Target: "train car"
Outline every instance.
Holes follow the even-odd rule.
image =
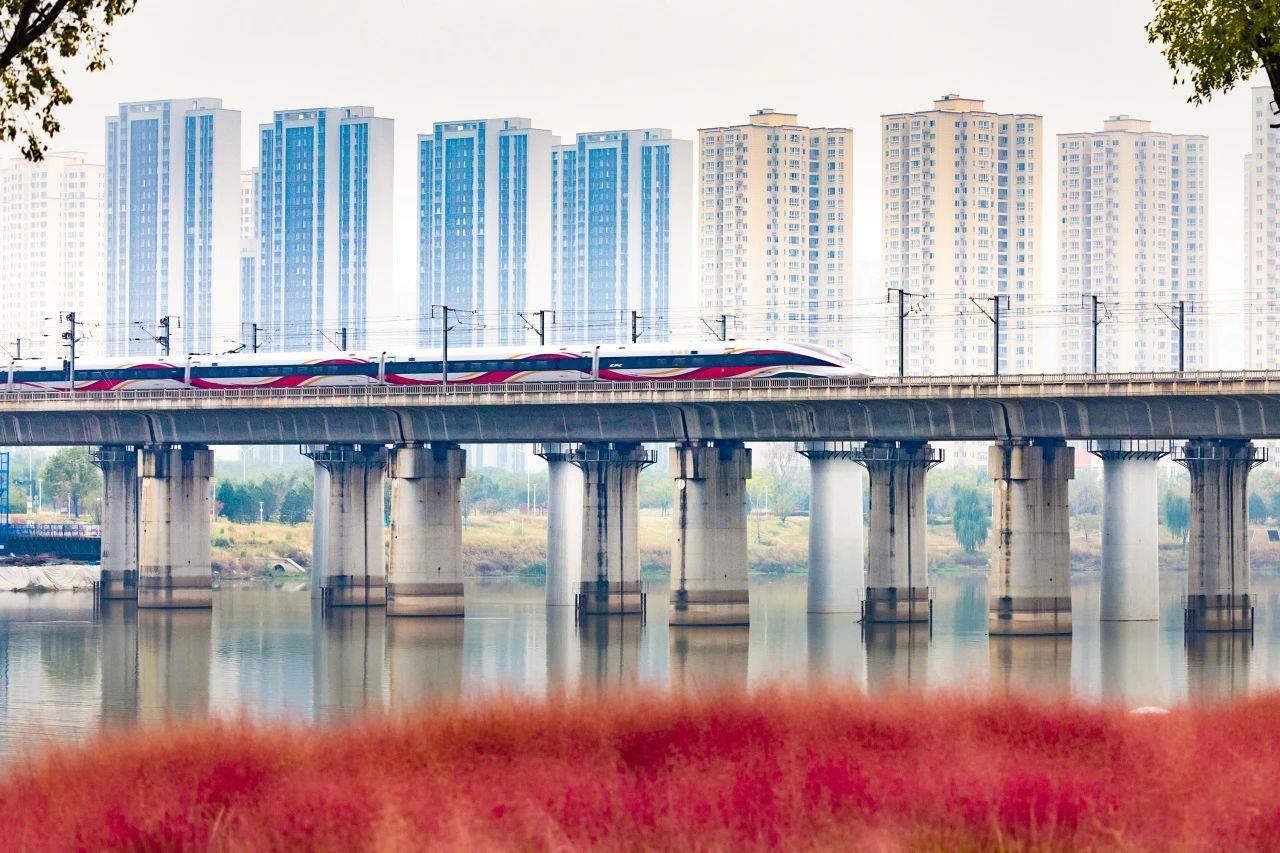
[[[638,382],[662,380],[697,381],[736,379],[815,377],[868,380],[872,375],[843,353],[821,347],[777,341],[723,341],[527,348],[451,348],[446,363],[440,350],[194,355],[186,358],[80,359],[75,366],[75,392],[106,392],[179,389],[288,388],[309,386],[482,384],[538,382]],[[10,361],[0,392],[68,391],[69,379],[66,362]]]

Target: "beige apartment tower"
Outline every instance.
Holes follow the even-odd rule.
[[[983,101],[946,94],[927,111],[882,115],[882,271],[887,293],[884,370],[898,372],[897,289],[908,292],[904,371],[909,375],[982,374],[994,371],[994,323],[982,311],[994,312],[997,295],[1002,316],[999,348],[1001,373],[1033,372],[1039,369],[1039,341],[1043,336],[1045,297],[1041,272],[1040,239],[1042,211],[1042,116],[1022,113],[1006,114],[987,111]]]
[[[0,344],[8,356],[56,358],[62,351],[58,334],[60,313],[74,310],[82,323],[102,323],[105,318],[105,166],[86,162],[83,153],[54,153],[35,163],[13,157],[0,166],[0,292],[5,296],[5,310],[0,316]],[[80,350],[81,354],[101,354],[99,341],[87,340]]]
[[[853,333],[852,300],[852,203],[853,199],[852,132],[849,128],[818,128],[799,125],[797,115],[761,108],[743,125],[707,128],[699,130],[699,197],[700,318],[717,329],[718,318],[727,314],[729,337],[766,337],[813,343],[848,351]]]
[[[1280,131],[1269,126],[1277,119],[1270,87],[1260,86],[1252,89],[1251,130],[1251,153],[1245,157],[1244,181],[1245,217],[1245,277],[1243,299],[1243,333],[1245,368],[1259,370],[1280,368],[1280,271]]]
[[[1186,369],[1200,367],[1203,353],[1198,311],[1207,284],[1207,137],[1152,131],[1150,122],[1121,115],[1108,118],[1099,132],[1061,134],[1058,138],[1059,168],[1059,296],[1061,307],[1059,369],[1072,374],[1093,371],[1094,333],[1092,296],[1098,297],[1097,368],[1100,372],[1142,372],[1178,370],[1180,345]],[[1181,339],[1178,326],[1185,326],[1185,339]]]

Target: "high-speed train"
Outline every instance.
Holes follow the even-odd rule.
[[[306,386],[479,384],[492,383],[685,380],[689,381],[802,377],[823,377],[867,381],[872,375],[841,352],[815,346],[767,340],[530,348],[450,348],[446,364],[440,350],[410,350],[381,352],[267,353],[153,358],[79,359],[74,367],[75,392],[183,389],[290,388]],[[10,361],[0,392],[67,391],[70,383],[67,362]]]

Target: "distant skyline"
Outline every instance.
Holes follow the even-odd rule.
[[[1059,133],[1091,130],[1110,114],[1129,114],[1168,132],[1210,136],[1210,299],[1241,299],[1243,267],[1242,163],[1249,149],[1251,94],[1243,86],[1203,107],[1191,107],[1142,29],[1152,13],[1151,3],[1083,0],[1067,15],[1006,0],[962,3],[927,0],[895,5],[798,2],[786,16],[797,29],[779,28],[775,4],[759,2],[660,3],[643,16],[619,7],[613,17],[583,0],[557,0],[534,7],[502,0],[483,7],[424,7],[374,0],[358,6],[327,0],[274,0],[269,4],[224,0],[216,9],[193,0],[144,4],[118,24],[110,40],[112,64],[104,73],[68,75],[75,103],[59,112],[64,130],[51,144],[54,151],[82,151],[101,163],[104,119],[123,101],[207,95],[242,113],[242,161],[257,161],[256,127],[276,110],[330,104],[368,104],[396,122],[394,290],[401,305],[416,294],[416,199],[414,138],[439,121],[506,115],[526,116],[564,138],[597,129],[668,127],[676,138],[693,139],[699,127],[732,124],[761,106],[799,113],[814,124],[850,126],[854,133],[854,258],[859,295],[879,294],[880,284],[880,115],[922,110],[947,91],[985,100],[1003,110],[1042,114],[1047,154]],[[1217,327],[1208,350],[1229,365],[1242,360],[1236,325]],[[1057,245],[1055,198],[1047,197],[1043,246]],[[1044,186],[1057,187],[1056,157]],[[197,21],[202,38],[184,38]]]

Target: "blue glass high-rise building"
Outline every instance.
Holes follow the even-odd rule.
[[[644,341],[661,341],[669,337],[671,326],[671,293],[687,292],[692,285],[691,264],[692,147],[689,141],[673,139],[667,129],[639,129],[578,134],[574,145],[559,146],[553,151],[552,276],[552,302],[557,318],[557,340],[576,343],[628,341],[632,332],[632,311],[640,315],[636,326]]]
[[[106,295],[105,340],[109,354],[154,355],[161,317],[170,317],[171,354],[219,352],[231,347],[238,336],[238,236],[240,151],[240,113],[222,108],[219,98],[124,103],[106,122]]]
[[[475,324],[464,323],[451,334],[450,343],[460,345],[490,343],[513,344],[530,340],[518,313],[550,308],[550,236],[551,150],[559,140],[549,131],[532,128],[529,118],[502,118],[435,123],[432,133],[419,135],[419,311],[423,344],[439,345],[438,320],[431,320],[432,307],[441,305],[478,312]]]
[[[370,106],[284,110],[275,112],[272,123],[260,125],[260,261],[257,307],[265,348],[280,350],[317,350],[333,347],[345,331],[349,350],[373,345],[375,336],[368,323],[370,315],[396,314],[389,303],[392,254],[393,120],[376,116]]]
[[[240,183],[240,293],[242,322],[246,327],[242,332],[242,339],[249,348],[254,344],[252,325],[260,315],[259,304],[261,294],[258,284],[260,269],[260,201],[261,191],[260,171],[256,168],[242,171]]]

